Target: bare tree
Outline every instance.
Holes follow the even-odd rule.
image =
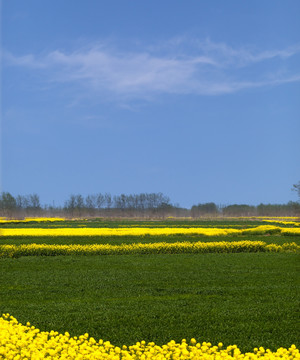
[[[85,200],[85,206],[88,212],[88,215],[93,216],[95,214],[95,210],[97,207],[97,196],[95,195],[88,195]]]
[[[96,196],[96,203],[97,207],[99,210],[103,208],[106,201],[106,196],[100,193],[99,192]]]
[[[76,196],[72,194],[73,195],[70,195],[69,199],[65,201],[64,208],[69,212],[72,217],[74,216],[74,213],[76,205]]]
[[[104,197],[105,195],[105,198],[106,208],[109,209],[112,207],[112,198],[110,193],[105,193]]]
[[[300,202],[300,180],[297,184],[293,184],[293,186],[292,191],[298,192],[297,193],[297,194]]]
[[[35,212],[41,209],[40,200],[38,195],[36,194],[31,194],[29,195],[30,203],[30,208]]]

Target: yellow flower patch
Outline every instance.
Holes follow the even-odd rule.
[[[172,228],[168,227],[162,228],[137,227],[115,228],[26,228],[0,229],[0,236],[5,237],[21,237],[19,236],[40,237],[51,236],[51,237],[74,236],[143,236],[149,235],[154,236],[183,235],[223,236],[230,235],[258,235],[271,234],[300,235],[300,228],[282,228],[277,226],[267,225],[263,225],[248,229],[218,228],[203,228],[199,227],[181,228]]]
[[[282,245],[272,244],[267,244],[261,241],[233,241],[231,242],[222,241],[218,242],[181,242],[169,243],[165,242],[151,243],[141,243],[114,245],[106,244],[93,244],[85,245],[73,244],[69,245],[49,244],[37,244],[5,245],[0,245],[0,257],[40,256],[73,255],[101,255],[146,254],[168,254],[191,253],[227,253],[250,252],[295,252],[300,250],[300,246],[295,243],[287,243]]]
[[[56,360],[105,360],[165,360],[163,359],[186,360],[190,359],[199,360],[255,360],[259,359],[264,360],[291,360],[300,358],[299,350],[292,344],[288,349],[280,347],[276,352],[261,347],[255,348],[253,352],[243,354],[235,344],[224,348],[222,342],[215,346],[208,342],[201,343],[192,338],[189,344],[184,338],[179,344],[172,340],[166,344],[161,346],[157,345],[153,342],[146,343],[145,341],[138,342],[134,345],[128,346],[124,345],[120,347],[112,345],[109,341],[97,340],[87,334],[76,337],[71,337],[69,333],[62,334],[54,331],[47,332],[41,331],[30,324],[23,325],[14,318],[8,314],[4,314],[0,319],[0,359],[35,360],[51,359]]]

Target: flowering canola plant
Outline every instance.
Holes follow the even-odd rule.
[[[93,236],[133,236],[156,235],[164,235],[187,234],[212,235],[224,235],[238,233],[240,231],[235,229],[197,228],[145,228],[132,227],[128,228],[53,228],[27,228],[5,229],[0,229],[0,234],[5,237],[22,236]]]
[[[41,237],[48,236],[54,237],[65,236],[141,236],[145,236],[149,235],[153,236],[172,235],[194,235],[215,236],[238,235],[254,235],[273,234],[296,235],[300,235],[300,228],[282,228],[277,226],[267,225],[263,225],[248,229],[216,228],[203,228],[199,227],[181,228],[143,228],[139,227],[117,228],[14,228],[0,229],[0,237],[37,236]]]
[[[281,224],[287,225],[300,226],[300,222],[299,221],[295,222],[297,221],[286,221],[278,220],[274,219],[276,220],[262,220],[265,222],[269,222],[273,223],[275,222]]]
[[[71,337],[68,332],[63,334],[53,331],[48,332],[37,329],[28,322],[26,325],[22,325],[13,317],[8,314],[3,314],[0,318],[0,359],[35,360],[49,359],[72,360],[122,360],[165,360],[163,359],[186,360],[192,359],[197,360],[255,360],[259,359],[264,360],[287,360],[300,359],[299,349],[293,344],[288,349],[280,347],[276,352],[261,347],[255,348],[253,352],[242,353],[235,344],[224,348],[222,342],[215,346],[208,342],[201,343],[192,338],[189,344],[184,338],[179,344],[173,340],[162,346],[157,345],[153,342],[146,343],[145,341],[141,341],[131,346],[124,345],[120,347],[112,345],[109,341],[97,340],[87,334]]]
[[[93,244],[85,245],[73,244],[69,245],[49,244],[37,244],[5,245],[0,245],[0,257],[38,256],[74,255],[96,255],[141,254],[163,254],[196,253],[226,253],[249,252],[296,252],[300,251],[300,246],[293,242],[281,245],[273,244],[267,244],[262,241],[233,241],[231,242],[221,241],[219,242],[181,242],[169,243],[165,242],[151,243],[139,243],[115,245],[105,244]]]
[[[37,218],[39,217],[20,219],[7,219],[3,217],[4,218],[0,218],[0,223],[21,223],[36,222],[40,223],[41,222],[52,222],[61,221],[65,221],[65,218],[59,218],[55,217],[53,218],[47,217],[43,217]]]

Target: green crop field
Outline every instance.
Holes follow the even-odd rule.
[[[291,251],[282,253],[263,252],[188,254],[106,255],[88,256],[73,255],[65,256],[23,256],[16,258],[0,258],[1,269],[0,286],[0,312],[11,314],[24,324],[28,321],[41,330],[50,331],[68,332],[73,336],[88,333],[96,339],[108,340],[115,345],[130,345],[142,340],[163,345],[169,341],[195,338],[199,341],[208,341],[213,344],[236,345],[243,351],[252,351],[254,347],[262,346],[274,350],[294,344],[299,348],[299,253]],[[246,236],[154,236],[133,237],[127,236],[95,237],[0,237],[0,245],[7,244],[17,245],[34,243],[41,244],[124,244],[141,243],[195,241],[209,242],[249,240],[254,241],[263,241],[269,244],[299,243],[299,237],[267,234]],[[208,221],[140,222],[139,226],[166,227],[172,226],[183,227],[189,226],[245,228],[267,224],[260,221],[244,220]],[[108,227],[137,226],[137,221],[99,221],[69,221],[65,225],[71,227]],[[5,228],[56,226],[63,227],[63,223],[34,224],[7,224]]]

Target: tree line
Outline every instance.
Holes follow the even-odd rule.
[[[103,215],[121,216],[128,215],[133,216],[163,214],[168,208],[173,207],[170,203],[170,198],[160,193],[146,193],[125,195],[124,194],[113,196],[109,193],[102,194],[101,192],[97,194],[92,194],[85,197],[79,194],[77,195],[71,195],[64,205],[64,210],[73,217],[76,216],[82,216],[82,214],[87,214],[88,216]]]
[[[47,205],[41,205],[40,199],[37,194],[21,195],[14,196],[8,192],[2,192],[0,195],[0,216],[5,217],[13,217],[50,216],[77,217],[93,217],[97,216],[110,217],[127,216],[140,217],[165,217],[169,213],[174,216],[186,216],[186,210],[171,204],[169,197],[161,193],[122,194],[113,196],[109,193],[104,193],[90,194],[86,196],[79,194],[73,194],[65,201],[63,206]]]
[[[172,204],[169,197],[161,193],[149,193],[112,195],[109,193],[104,193],[90,194],[84,197],[80,194],[72,195],[65,201],[63,206],[47,205],[41,205],[40,199],[38,194],[21,195],[14,196],[8,192],[2,192],[0,195],[0,217],[17,218],[38,216],[40,217],[44,216],[81,217],[133,217],[164,218],[169,216],[180,217],[191,217],[195,218],[209,216],[300,216],[300,181],[291,188],[298,193],[299,202],[289,202],[286,204],[260,204],[256,206],[243,204],[218,205],[213,202],[205,203],[201,203],[194,205],[189,209]]]
[[[260,204],[256,206],[249,205],[245,204],[235,204],[224,206],[218,206],[214,203],[210,203],[200,204],[192,206],[191,211],[191,216],[195,218],[210,215],[215,216],[219,215],[231,217],[230,216],[270,216],[300,216],[300,203],[296,202],[290,202],[286,204]]]

